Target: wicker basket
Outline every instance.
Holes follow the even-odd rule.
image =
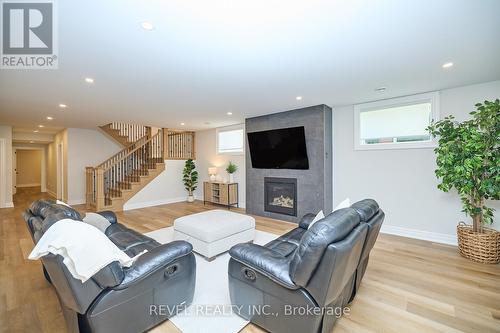
[[[500,232],[490,228],[482,227],[483,233],[473,231],[473,227],[462,222],[460,222],[457,227],[458,245],[459,251],[462,256],[476,262],[488,264],[496,264],[500,262]]]

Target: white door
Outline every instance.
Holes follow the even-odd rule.
[[[12,164],[12,193],[15,194],[16,194],[17,190],[17,177],[18,173],[17,168],[17,150],[15,149],[13,149]]]

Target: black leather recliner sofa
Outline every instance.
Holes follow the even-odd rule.
[[[131,257],[145,250],[149,250],[137,259],[131,267],[123,268],[116,262],[109,264],[84,283],[72,277],[59,255],[47,255],[42,258],[43,268],[47,278],[55,288],[70,332],[143,332],[169,318],[168,310],[159,312],[154,306],[161,306],[165,309],[171,310],[178,306],[182,308],[192,302],[195,288],[196,263],[191,244],[183,241],[176,241],[162,245],[154,240],[125,227],[117,222],[116,215],[112,212],[100,212],[102,216],[106,217],[111,224],[104,232],[111,241]],[[35,244],[52,225],[63,218],[81,220],[80,214],[73,209],[47,200],[40,200],[34,202],[23,215]]]
[[[228,271],[231,301],[241,316],[273,333],[288,333],[321,332],[330,333],[343,308],[352,301],[359,287],[367,266],[370,252],[375,242],[385,215],[374,200],[367,199],[356,203],[350,207],[336,211],[308,228],[315,215],[311,214],[305,215],[297,228],[263,246],[252,244],[240,244],[231,248]]]

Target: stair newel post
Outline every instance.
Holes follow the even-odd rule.
[[[96,210],[102,210],[105,204],[105,193],[104,174],[104,170],[101,168],[97,168],[95,174],[96,174],[95,178],[96,184]]]
[[[162,130],[163,148],[163,154],[164,159],[167,159],[168,155],[168,130],[167,128],[163,128]]]
[[[164,155],[163,144],[164,144],[163,131],[162,129],[159,129],[159,136],[158,140],[159,146],[159,157],[161,158],[160,162],[164,162],[164,158],[163,160]]]
[[[94,168],[92,167],[86,167],[86,209],[90,209],[93,202],[93,198],[94,192],[93,194],[94,188]]]

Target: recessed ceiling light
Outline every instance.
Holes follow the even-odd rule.
[[[234,113],[230,112],[225,113],[228,115],[232,115]]]
[[[59,104],[59,107],[61,108],[65,108],[68,106],[65,104]]]
[[[54,118],[50,116],[47,116],[46,119],[49,120],[53,120]]]
[[[183,122],[181,122],[180,125],[183,126],[186,124]]]
[[[454,65],[453,62],[446,62],[448,63],[444,63],[442,66],[442,68],[450,68]]]
[[[32,132],[37,133],[39,132],[39,130],[35,130]]]
[[[297,96],[296,99],[297,100],[299,101],[302,100],[302,96]]]
[[[145,21],[146,22],[141,22],[141,27],[145,30],[150,31],[154,29],[154,27],[152,23]]]
[[[94,79],[92,78],[87,77],[86,79],[85,77],[85,82],[90,83],[94,83]]]
[[[379,87],[374,90],[377,92],[385,92],[387,88],[385,87]]]
[[[38,125],[39,128],[43,128],[45,126],[43,125]]]

